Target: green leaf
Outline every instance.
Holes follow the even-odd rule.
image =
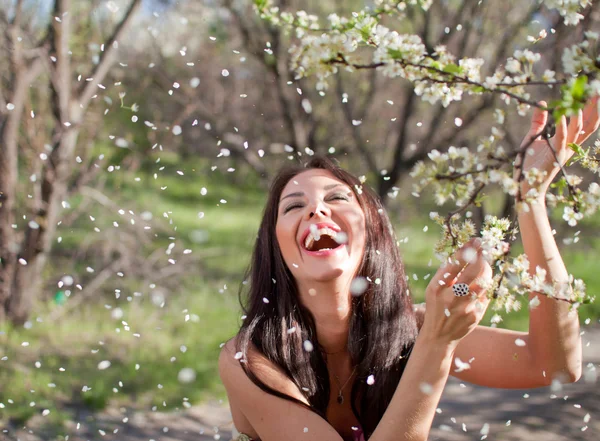
[[[488,197],[487,195],[483,193],[479,193],[474,201],[474,205],[477,207],[481,207],[484,202],[484,201],[488,199]]]
[[[449,63],[451,64],[447,64],[443,69],[444,72],[457,75],[462,73],[462,68],[459,66],[453,63]]]
[[[576,153],[567,161],[566,166],[569,166],[573,164],[581,161],[588,158],[590,149],[589,147],[586,149],[575,143],[569,143],[568,146]]]
[[[559,121],[561,117],[562,116],[566,113],[564,108],[563,105],[563,101],[561,100],[555,100],[550,102],[548,106],[549,109],[554,109],[552,113],[552,118],[553,116],[554,121]],[[565,93],[565,89],[563,85],[563,93]]]
[[[571,95],[575,101],[584,101],[585,97],[585,86],[587,85],[588,77],[583,75],[576,78],[572,85],[571,90]]]
[[[266,7],[267,3],[267,0],[254,0],[254,4],[255,4],[258,10],[262,10]]]
[[[360,30],[360,33],[364,41],[368,41],[370,39],[371,35],[371,29],[368,29],[364,28]]]
[[[568,143],[568,147],[572,149],[575,152],[580,155],[583,155],[584,153],[582,147],[575,143]]]
[[[395,49],[388,49],[388,54],[394,59],[399,60],[403,58],[403,54],[402,51]]]
[[[559,193],[562,193],[565,188],[567,187],[567,183],[564,177],[561,177],[560,179],[550,185],[550,187],[554,189],[554,188],[558,189]]]
[[[584,107],[586,99],[586,86],[588,82],[588,77],[584,75],[578,77],[569,84],[566,84],[561,87],[561,100],[552,104],[556,105],[553,116],[556,121],[559,121],[562,116],[571,116],[576,114],[578,110],[582,109]]]

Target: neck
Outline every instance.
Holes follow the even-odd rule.
[[[349,324],[351,313],[351,295],[349,289],[349,282],[338,279],[326,282],[310,281],[298,281],[299,294],[303,305],[313,314],[318,338],[318,343],[323,351],[332,354],[342,353],[347,351]]]

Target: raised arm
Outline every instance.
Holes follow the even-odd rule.
[[[598,98],[596,97],[576,116],[572,117],[568,125],[564,115],[557,124],[556,135],[549,142],[556,153],[552,155],[548,142],[542,139],[536,140],[532,146],[532,155],[526,155],[523,164],[523,171],[535,167],[548,173],[540,190],[536,205],[531,203],[529,212],[520,212],[518,218],[524,250],[530,263],[530,273],[535,273],[537,267],[545,269],[548,283],[568,284],[568,274],[553,236],[547,213],[545,200],[546,192],[554,178],[574,153],[568,144],[573,143],[581,144],[598,129],[600,122],[598,110]],[[527,341],[532,361],[537,370],[545,372],[545,378],[551,379],[555,377],[563,381],[576,381],[581,375],[582,354],[578,315],[576,311],[570,312],[571,307],[569,303],[553,299],[533,291],[529,297],[538,297],[540,305],[530,311],[529,335]],[[541,132],[548,118],[547,112],[535,109],[530,130],[524,141],[528,142],[532,137]],[[520,191],[527,192],[528,188],[525,180]],[[561,165],[556,164],[555,155]]]
[[[487,303],[486,298],[456,297],[448,286],[455,281],[469,284],[472,291],[482,294],[484,290],[472,282],[478,277],[491,278],[491,269],[481,256],[480,250],[476,253],[465,251],[477,247],[472,241],[458,252],[454,261],[439,269],[427,288],[427,313],[406,367],[392,400],[369,441],[423,441],[427,439],[436,409],[451,367],[454,351],[462,338],[476,327],[484,313]],[[245,418],[262,441],[305,441],[310,438],[325,441],[342,441],[340,435],[326,420],[300,404],[268,394],[258,387],[247,377],[235,356],[235,344],[232,340],[223,347],[219,360],[219,370],[233,411],[241,418]],[[307,401],[297,386],[272,364],[258,354],[253,354],[254,370],[261,380],[270,386],[309,405]],[[474,253],[478,258],[473,260]]]
[[[461,342],[456,352],[457,356],[474,359],[470,370],[454,374],[461,379],[485,386],[509,388],[525,388],[549,385],[555,378],[563,382],[574,382],[581,376],[582,355],[578,315],[568,302],[552,299],[541,293],[531,292],[530,300],[537,296],[540,302],[538,306],[530,310],[529,333],[523,333],[507,330],[479,327]],[[526,155],[523,164],[524,172],[534,167],[547,172],[535,204],[529,204],[529,211],[520,211],[518,218],[524,250],[530,263],[530,273],[535,274],[537,266],[546,271],[547,283],[568,284],[568,274],[553,236],[546,209],[545,196],[548,188],[560,169],[546,140],[538,138],[530,147],[532,153]],[[598,98],[594,98],[568,125],[564,116],[558,123],[555,137],[549,140],[561,165],[565,164],[574,152],[567,145],[571,143],[581,144],[597,129],[600,123],[598,112]],[[537,134],[541,132],[547,121],[547,112],[536,109],[532,118],[531,128],[522,143],[527,143]],[[520,191],[524,196],[530,189],[524,180]],[[516,345],[516,339],[522,340],[525,344]]]

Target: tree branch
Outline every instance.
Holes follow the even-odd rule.
[[[94,68],[91,73],[86,76],[91,81],[86,81],[79,92],[77,98],[80,104],[83,108],[87,108],[92,97],[96,92],[98,86],[104,79],[113,63],[117,51],[116,44],[123,36],[136,13],[141,8],[142,0],[132,0],[129,7],[121,20],[115,28],[113,34],[103,43],[104,49],[97,65]]]

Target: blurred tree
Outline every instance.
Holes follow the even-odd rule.
[[[367,71],[337,75],[327,93],[316,90],[312,79],[296,79],[290,69],[290,49],[293,37],[257,18],[249,0],[178,1],[143,0],[149,14],[131,30],[131,20],[142,1],[41,2],[0,0],[0,25],[3,31],[2,57],[9,62],[0,65],[0,316],[8,315],[22,322],[36,293],[63,202],[94,181],[94,177],[101,172],[89,146],[114,140],[110,162],[133,170],[156,157],[148,154],[155,148],[174,151],[182,157],[204,156],[222,171],[235,168],[228,176],[241,185],[251,173],[265,181],[283,162],[317,152],[330,152],[353,170],[366,175],[390,208],[412,166],[434,149],[444,150],[451,145],[477,146],[479,138],[488,134],[482,120],[491,121],[500,102],[491,96],[472,96],[447,108],[417,100],[411,85]],[[410,20],[386,25],[400,32],[419,35],[429,49],[446,44],[457,55],[487,59],[490,67],[502,62],[529,35],[535,37],[541,29],[552,29],[547,38],[530,44],[542,55],[547,68],[560,71],[557,54],[586,30],[598,29],[600,5],[597,1],[585,10],[583,23],[575,31],[565,27],[559,15],[540,8],[538,2],[511,0],[497,4],[472,0],[435,1],[427,12],[410,9]],[[288,0],[279,2],[282,9],[304,9],[322,16],[334,12],[345,15],[365,4],[356,0],[343,3],[307,0]],[[525,129],[520,118],[504,116],[505,148],[515,149]],[[115,64],[116,40],[136,43],[119,47],[120,54],[126,62]],[[112,65],[111,78],[119,85],[106,90],[103,84]],[[96,189],[85,188],[86,197],[103,198]],[[18,193],[19,183],[29,178],[28,191]],[[115,25],[114,7],[125,4]],[[122,89],[120,110],[114,92]],[[506,198],[505,212],[510,213],[512,198]],[[80,209],[65,221],[85,212]],[[483,211],[474,214],[481,220]],[[548,88],[541,91],[547,99]]]
[[[294,38],[258,19],[249,2],[222,0],[210,2],[181,2],[176,9],[181,18],[176,31],[170,34],[170,46],[178,48],[167,53],[163,41],[156,41],[152,48],[154,66],[149,79],[136,87],[144,92],[146,106],[153,109],[155,122],[162,120],[162,126],[178,126],[182,128],[180,137],[150,130],[151,143],[163,141],[186,154],[199,154],[210,157],[230,155],[233,160],[240,159],[262,176],[279,167],[287,152],[290,158],[313,152],[336,151],[336,156],[370,177],[370,182],[386,203],[398,193],[401,183],[413,166],[433,149],[444,150],[451,145],[477,145],[480,137],[488,135],[482,121],[492,121],[502,103],[494,96],[473,96],[447,107],[425,103],[418,99],[411,84],[390,80],[371,71],[337,74],[332,89],[318,94],[311,79],[295,79],[290,70],[290,44]],[[544,9],[539,2],[506,1],[501,4],[490,4],[476,0],[434,2],[428,11],[410,8],[411,18],[401,23],[386,23],[391,29],[420,36],[430,51],[442,44],[458,56],[484,58],[487,66],[498,66],[531,35],[530,46],[542,55],[546,68],[561,71],[555,55],[578,38],[566,28],[560,15]],[[322,17],[333,11],[342,14],[361,7],[363,2],[343,3],[286,0],[277,3],[284,10],[305,9]],[[521,118],[505,115],[504,126],[509,128],[505,141],[506,150],[516,149],[521,136],[526,130]],[[596,3],[584,11],[585,17],[577,33],[598,28],[600,6]],[[553,29],[546,39],[536,38],[541,29]],[[511,212],[512,198],[506,198],[504,213]],[[554,91],[539,90],[539,97],[548,98]],[[130,72],[142,69],[143,58],[138,57],[138,66]],[[147,94],[148,87],[155,89],[157,93]],[[172,88],[176,77],[179,88]],[[135,90],[133,78],[129,91]],[[191,66],[182,62],[194,60]]]
[[[141,0],[132,0],[113,30],[104,42],[97,62],[90,67],[76,58],[73,42],[78,35],[78,17],[89,17],[89,7],[94,7],[94,3],[73,5],[70,0],[56,0],[52,5],[52,9],[45,32],[39,42],[33,38],[29,22],[24,18],[24,0],[17,0],[11,10],[6,8],[0,11],[0,22],[4,28],[4,50],[10,63],[3,73],[0,100],[0,321],[7,318],[16,323],[25,321],[40,287],[44,267],[48,257],[69,184],[76,177],[78,168],[72,166],[75,160],[74,153],[89,108],[115,60],[119,41],[141,5]],[[28,208],[20,207],[17,213],[19,164],[35,185],[34,194],[29,196]],[[31,122],[24,122],[36,115],[31,105],[33,99],[46,99],[50,115],[40,115],[43,123],[36,128],[46,131],[39,135],[32,133]],[[37,137],[36,144],[44,142],[43,149],[36,155],[19,153],[27,150],[21,132],[24,127],[30,141]],[[33,81],[43,73],[49,84],[49,94],[44,93],[42,85]],[[22,230],[16,228],[17,214],[27,221]],[[29,91],[33,88],[42,88],[38,94]],[[24,116],[24,110],[30,108],[30,115]],[[43,104],[37,103],[36,108],[45,109]],[[29,13],[35,15],[35,9]]]

